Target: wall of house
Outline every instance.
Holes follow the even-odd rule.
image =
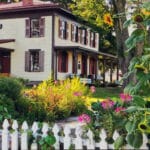
[[[79,42],[75,42],[71,41],[71,24],[75,23],[76,24],[80,27],[81,26],[83,26],[77,22],[74,22],[74,21],[64,17],[56,14],[55,17],[55,46],[78,46],[90,49],[94,51],[98,51],[99,47],[99,37],[98,33],[96,33],[97,39],[96,43],[96,47],[91,47],[90,45],[90,41],[89,43],[90,39],[90,31],[89,33],[90,27],[88,30],[88,44],[86,45],[84,45]],[[63,19],[63,20],[67,21],[68,25],[68,39],[62,39],[58,36],[59,34],[59,19]]]
[[[12,47],[12,49],[14,48],[14,52],[11,53],[11,75],[13,76],[17,76],[32,80],[33,81],[40,81],[47,78],[51,73],[51,61],[52,37],[52,17],[50,16],[41,16],[45,18],[45,36],[43,37],[39,37],[29,38],[25,37],[25,20],[26,18],[5,19],[1,19],[1,23],[3,26],[2,30],[1,28],[0,31],[0,38],[3,39],[15,39],[14,47]],[[25,51],[29,50],[30,49],[40,49],[45,52],[44,59],[44,72],[25,72]]]

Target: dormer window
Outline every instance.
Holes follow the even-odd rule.
[[[74,42],[78,42],[78,26],[74,24],[72,24],[71,27],[71,40]]]
[[[45,21],[45,19],[43,18],[36,18],[32,19],[26,19],[26,37],[43,37],[44,35]]]
[[[59,37],[62,39],[67,39],[68,37],[68,33],[67,28],[68,30],[68,25],[66,21],[62,20],[59,20]]]

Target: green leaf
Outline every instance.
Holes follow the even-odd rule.
[[[137,106],[129,106],[125,111],[129,113],[136,112],[134,111],[138,110]]]
[[[125,126],[126,129],[128,133],[129,133],[133,132],[134,128],[133,125],[133,121],[128,121]]]
[[[123,25],[123,28],[127,28],[129,25],[133,23],[133,20],[131,18],[130,20],[126,20]]]
[[[133,101],[131,101],[135,104],[134,105],[142,107],[144,107],[146,103],[144,99],[140,96],[134,95],[133,97]]]
[[[137,132],[133,132],[127,135],[126,140],[127,138],[127,143],[133,147],[136,148],[140,148],[143,142],[143,137],[141,132],[135,131]]]
[[[54,144],[56,141],[55,137],[52,135],[48,135],[50,136],[45,137],[45,141],[49,146]]]
[[[114,143],[114,147],[115,149],[119,149],[123,146],[124,142],[124,137],[123,136],[119,136],[115,141]]]

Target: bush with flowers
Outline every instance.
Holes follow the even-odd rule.
[[[71,79],[67,79],[63,81],[54,81],[51,79],[46,80],[37,86],[32,88],[32,89],[25,90],[24,94],[26,98],[28,98],[33,103],[38,106],[39,105],[43,107],[40,107],[41,111],[43,110],[47,117],[46,116],[46,120],[44,116],[44,121],[51,121],[57,119],[61,119],[66,118],[73,115],[78,115],[87,109],[86,102],[86,96],[90,97],[93,92],[95,91],[95,87],[89,87],[84,85],[86,84],[81,83],[79,78],[75,78]],[[30,105],[29,110],[32,113],[34,109],[34,105]]]

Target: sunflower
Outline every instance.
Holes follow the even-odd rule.
[[[103,20],[104,18],[104,23],[110,25],[108,26],[113,26],[113,21],[111,15],[108,13],[104,15]]]

